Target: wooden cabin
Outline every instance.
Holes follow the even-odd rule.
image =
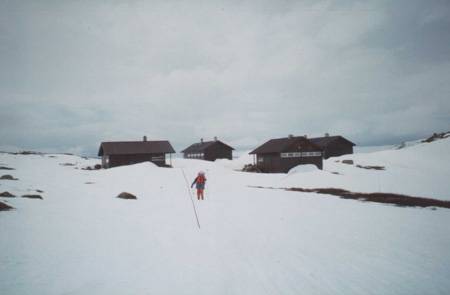
[[[171,161],[171,154],[176,152],[175,151],[169,141],[147,141],[147,137],[144,137],[143,141],[123,142],[102,142],[99,151],[98,156],[102,157],[102,168],[109,168],[146,162],[151,162],[160,167],[166,167],[166,154],[170,154],[170,163]]]
[[[227,159],[232,160],[232,151],[235,149],[230,146],[217,139],[215,136],[213,141],[204,142],[202,138],[199,143],[195,143],[190,146],[182,151],[184,159],[198,159],[210,161],[214,161],[217,159]]]
[[[324,151],[323,158],[327,159],[331,157],[336,157],[348,154],[353,154],[353,147],[355,144],[341,136],[330,136],[327,132],[324,137],[313,138],[309,139],[311,141],[321,147]]]
[[[250,153],[256,155],[256,165],[262,172],[271,173],[286,173],[295,166],[306,164],[311,164],[316,165],[319,169],[323,169],[322,153],[323,151],[321,147],[305,138],[307,137],[301,136],[295,137],[290,134],[287,138],[271,139]]]

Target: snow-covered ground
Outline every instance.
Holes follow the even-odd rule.
[[[66,155],[24,155],[0,154],[0,167],[8,167],[16,170],[0,170],[0,175],[10,174],[19,180],[0,180],[0,193],[6,191],[18,196],[14,198],[0,197],[0,201],[16,209],[0,213],[0,294],[447,294],[450,290],[450,210],[440,208],[436,210],[400,207],[341,199],[331,196],[272,189],[258,189],[250,186],[281,188],[294,187],[311,188],[332,187],[361,192],[390,192],[450,201],[450,137],[434,142],[409,146],[403,149],[349,155],[324,161],[324,171],[308,167],[299,167],[286,174],[255,174],[236,171],[245,164],[252,163],[253,156],[245,155],[234,161],[222,160],[213,163],[195,160],[173,159],[174,169],[159,168],[150,163],[97,171],[81,170],[101,161]],[[205,171],[208,179],[205,201],[196,200],[190,185],[199,170]],[[137,195],[138,200],[124,200],[115,198],[121,191]],[[366,170],[355,166],[384,166],[385,170]],[[40,194],[44,200],[20,198],[26,194]],[[346,159],[353,160],[354,165],[342,164]]]

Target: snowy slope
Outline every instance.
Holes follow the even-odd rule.
[[[0,199],[17,209],[0,214],[0,294],[446,294],[450,288],[450,253],[450,210],[407,208],[345,200],[330,196],[248,187],[256,185],[267,187],[338,187],[356,191],[370,192],[377,191],[406,193],[415,196],[449,199],[449,180],[450,138],[427,144],[421,144],[403,149],[345,156],[324,161],[324,171],[304,167],[291,174],[256,174],[233,171],[253,158],[248,155],[234,161],[218,161],[214,163],[195,160],[173,159],[174,169],[159,168],[150,163],[97,171],[81,170],[100,161],[66,155],[22,155],[0,154],[0,164],[17,170],[0,170],[0,175],[10,174],[20,180],[0,180],[0,192],[7,191],[19,197]],[[205,202],[196,200],[189,186],[199,169],[205,171],[208,179]],[[135,194],[139,200],[122,200],[115,197],[123,191]],[[35,193],[41,189],[43,200],[20,198],[24,194]],[[384,171],[357,169],[357,165],[386,166]],[[353,159],[354,165],[342,164],[343,159]],[[194,204],[200,225],[199,229],[194,210]]]

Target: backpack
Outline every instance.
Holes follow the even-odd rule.
[[[197,180],[197,184],[202,185],[204,184],[204,177],[202,176],[198,176]]]

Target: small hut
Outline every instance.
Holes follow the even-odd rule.
[[[304,164],[311,164],[316,165],[319,169],[323,169],[322,154],[323,151],[321,147],[305,138],[307,137],[301,136],[296,137],[290,135],[285,138],[271,139],[250,153],[256,156],[256,165],[262,172],[271,173],[286,173],[293,167]]]
[[[182,151],[184,158],[189,159],[198,159],[210,161],[214,161],[217,159],[227,159],[232,160],[232,152],[234,148],[226,144],[214,137],[214,141],[208,141],[206,142],[201,139],[200,142],[192,144],[192,145]]]
[[[353,154],[353,147],[355,144],[341,136],[331,136],[327,133],[325,133],[324,137],[311,138],[309,140],[321,147],[324,151],[323,158],[327,159],[330,157],[336,157],[348,154]]]
[[[170,154],[170,166],[171,164],[171,154],[176,152],[175,151],[169,141],[147,141],[145,135],[143,141],[121,142],[102,142],[99,151],[98,156],[102,157],[102,168],[109,168],[145,162],[151,162],[160,167],[164,167],[167,166],[166,161],[166,154]]]

